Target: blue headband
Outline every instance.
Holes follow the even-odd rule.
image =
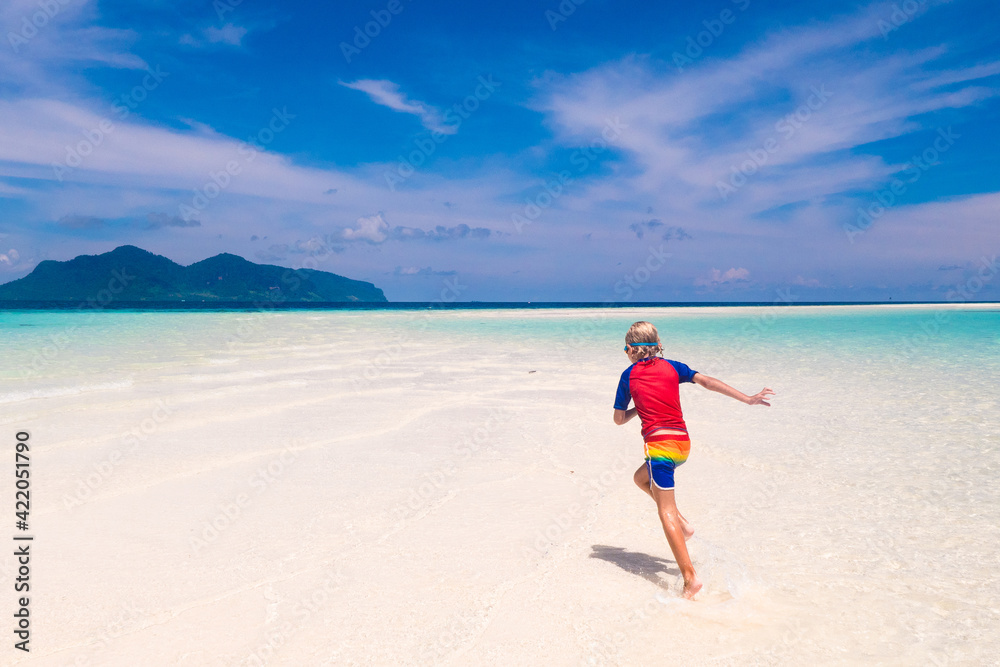
[[[626,345],[633,346],[659,346],[660,344],[661,343],[652,342],[654,343],[647,342],[644,342],[640,343],[626,343]]]

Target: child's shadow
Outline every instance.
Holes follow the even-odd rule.
[[[628,551],[623,548],[603,545],[592,545],[592,552],[589,558],[597,558],[616,565],[629,573],[637,575],[664,589],[669,589],[669,583],[659,576],[660,572],[675,575],[681,575],[674,561],[652,556],[645,553]]]

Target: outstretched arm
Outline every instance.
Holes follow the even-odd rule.
[[[718,379],[696,372],[692,379],[693,382],[707,389],[733,398],[749,405],[758,405],[771,406],[767,400],[776,393],[769,388],[765,388],[753,396],[749,396],[741,392]]]
[[[618,425],[624,424],[636,416],[637,412],[636,408],[632,408],[627,410],[614,409],[614,422]]]

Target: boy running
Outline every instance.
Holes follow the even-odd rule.
[[[694,530],[676,507],[674,493],[674,470],[688,458],[690,443],[680,405],[679,383],[691,382],[751,405],[771,405],[766,401],[775,393],[767,387],[753,396],[748,396],[719,380],[694,371],[684,364],[659,357],[663,350],[654,324],[640,320],[631,326],[625,337],[625,351],[632,363],[621,375],[614,407],[614,422],[620,426],[639,414],[645,446],[645,463],[636,470],[633,478],[635,483],[655,500],[664,532],[684,580],[683,597],[690,599],[703,587],[694,570],[686,546],[686,540],[693,536]],[[630,400],[634,401],[635,407],[628,409]]]

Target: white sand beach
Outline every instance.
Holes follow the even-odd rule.
[[[870,311],[805,309],[775,317],[765,309],[716,310],[195,313],[107,313],[69,334],[32,368],[30,350],[14,345],[11,359],[32,371],[24,378],[8,367],[0,414],[5,443],[20,429],[32,434],[32,652],[2,648],[3,665],[620,665],[986,664],[1000,652],[1000,504],[995,482],[1000,458],[1000,340],[965,330],[961,317],[901,360],[890,354],[929,317],[927,309],[892,309],[912,319],[858,332]],[[691,459],[678,471],[677,503],[697,529],[689,548],[706,588],[693,603],[679,599],[680,579],[651,502],[630,480],[643,455],[637,422],[618,428],[611,420],[614,389],[627,361],[620,348],[624,330],[636,318],[659,324],[669,356],[751,393],[767,385],[779,392],[772,408],[751,408],[687,384],[681,394],[692,439]],[[16,564],[10,548],[0,558],[0,608],[11,619]],[[1,506],[12,518],[13,475],[5,468]],[[761,332],[734,340],[744,321]]]

